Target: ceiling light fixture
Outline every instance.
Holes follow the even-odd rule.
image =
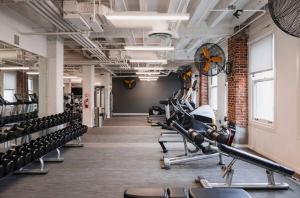
[[[67,79],[82,79],[80,77],[74,76],[65,76],[62,78]]]
[[[27,72],[26,73],[26,74],[31,75],[39,75],[39,72],[29,71]]]
[[[142,81],[157,81],[159,79],[155,78],[157,79],[150,79],[152,78],[148,79],[150,78],[146,79],[148,78],[139,79]]]
[[[159,67],[134,67],[135,70],[163,70],[167,68]]]
[[[165,59],[130,59],[129,61],[132,63],[158,63],[167,64],[167,60]]]
[[[160,77],[158,76],[139,76],[139,79],[157,79]]]
[[[166,47],[160,46],[125,46],[124,49],[130,51],[174,51],[174,47],[172,46],[167,47],[166,45]]]
[[[29,67],[0,67],[0,70],[29,70]]]
[[[189,20],[190,17],[189,14],[179,14],[175,15],[165,14],[159,14],[155,13],[155,15],[153,14],[146,15],[136,14],[116,14],[108,15],[105,17],[109,20],[134,20],[143,21],[147,20],[154,21],[152,20],[159,21],[178,21]]]
[[[137,75],[158,75],[161,73],[159,72],[136,72]]]

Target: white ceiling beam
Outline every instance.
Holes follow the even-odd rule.
[[[172,14],[176,14],[179,6],[180,6],[180,2],[185,0],[170,0],[170,1],[168,9],[168,13]]]
[[[183,49],[187,46],[185,45],[189,45],[187,44],[189,43],[191,39],[189,38],[184,38],[180,40],[179,41],[176,45],[176,49]]]
[[[180,28],[178,32],[179,37],[183,37],[193,39],[198,38],[200,39],[204,37],[207,38],[212,38],[226,36],[231,35],[233,32],[233,28],[231,27],[224,26],[220,26],[212,28],[207,27],[207,26],[204,22],[200,25],[201,27],[202,28],[196,27],[184,28]]]
[[[213,28],[207,28],[204,23],[203,25],[202,23],[201,28],[197,27],[192,27],[188,28],[180,27],[178,31],[178,35],[180,38],[184,38],[191,39],[205,37],[220,37],[225,35],[226,36],[233,33],[233,28],[229,27],[224,27],[220,26]],[[147,30],[141,30],[135,29],[137,30],[126,31],[122,29],[122,31],[107,31],[95,34],[90,34],[90,38],[96,39],[94,38],[105,38],[109,39],[118,38],[132,38],[132,33],[133,31],[135,39],[143,38],[143,36]]]
[[[204,39],[200,39],[194,43],[188,50],[188,53],[192,53],[195,49],[199,47],[204,43]]]
[[[218,4],[219,0],[201,0],[197,6],[192,17],[191,18],[189,22],[188,27],[196,26],[204,20],[205,20],[208,15],[209,14],[211,9],[212,9]]]
[[[139,0],[139,5],[140,11],[147,11],[148,9],[148,7],[147,0]]]
[[[126,11],[126,8],[127,10],[125,3],[124,5],[124,0],[115,0],[115,7],[116,11]]]
[[[268,0],[251,0],[250,2],[245,5],[244,9],[251,10],[256,10],[260,9],[268,3]],[[232,24],[235,26],[242,24],[244,22],[250,17],[257,12],[243,12],[241,16],[238,19],[234,17],[232,21]]]
[[[221,11],[219,12],[211,12],[206,21],[207,21],[207,25],[210,27],[214,27],[220,23],[227,15],[232,14],[234,13],[232,12],[225,11]],[[235,4],[238,0],[223,0],[214,8],[217,9],[227,9],[229,5],[231,5]]]

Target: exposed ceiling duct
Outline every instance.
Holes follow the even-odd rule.
[[[26,1],[27,4],[33,9],[48,20],[57,27],[60,31],[65,32],[77,32],[78,30],[61,17],[61,14],[57,8],[50,0],[43,1],[39,1],[35,0],[37,1]],[[98,46],[89,39],[86,35],[82,34],[71,34],[70,37],[83,47],[87,49],[92,55],[100,60],[98,64],[101,64],[101,62],[110,62],[109,58],[107,58],[105,54],[100,50]],[[105,69],[114,75],[115,75],[114,72],[107,67],[105,66],[101,66]]]
[[[12,50],[6,49],[8,50],[1,50],[0,53],[0,59],[7,59],[12,60],[21,59],[23,58],[23,54],[21,50]]]

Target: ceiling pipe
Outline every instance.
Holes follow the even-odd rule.
[[[68,23],[63,19],[61,17],[60,13],[57,12],[54,8],[54,6],[51,1],[39,1],[35,0],[37,1],[26,1],[26,2],[30,7],[43,16],[52,23],[63,32],[77,32],[75,28],[74,28]],[[94,48],[96,49],[87,50],[91,53],[101,61],[105,61],[108,62],[110,61],[100,49],[87,37],[82,34],[70,34],[67,36],[69,36],[82,46],[88,48]],[[112,75],[116,74],[110,69],[105,66],[101,66],[106,70],[109,71]]]
[[[259,15],[253,19],[241,28],[236,31],[236,32],[231,35],[228,36],[221,39],[221,41],[216,44],[221,45],[225,42],[226,42],[227,39],[236,35],[241,32],[246,28],[259,19],[263,16],[264,16],[266,12],[264,9],[263,12],[259,13],[261,14]]]

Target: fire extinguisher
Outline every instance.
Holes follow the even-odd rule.
[[[89,108],[89,105],[88,96],[85,96],[84,103],[84,108]]]

